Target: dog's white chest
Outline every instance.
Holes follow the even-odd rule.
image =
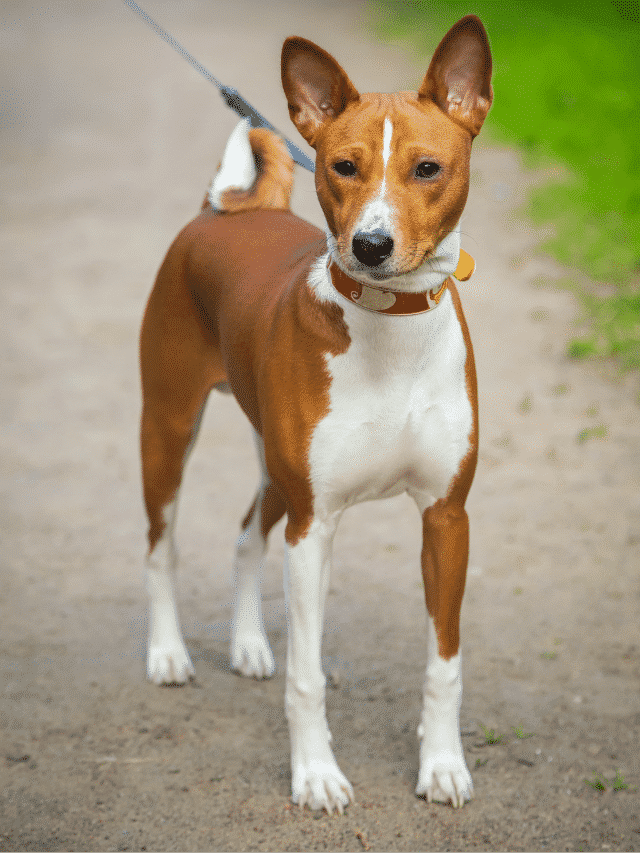
[[[468,450],[473,418],[465,376],[466,347],[450,294],[446,295],[436,310],[413,317],[391,318],[350,306],[344,312],[352,342],[344,354],[326,357],[331,380],[329,413],[320,421],[313,434],[310,451],[311,477],[316,511],[332,513],[362,501],[393,496],[405,491],[416,492],[434,500],[444,497]]]

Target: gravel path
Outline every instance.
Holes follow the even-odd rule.
[[[2,365],[1,448],[0,849],[5,850],[563,850],[639,850],[640,622],[640,455],[636,380],[596,366],[570,363],[563,353],[578,309],[567,294],[536,283],[564,273],[535,253],[541,236],[515,214],[532,180],[513,153],[478,143],[463,231],[478,272],[461,290],[476,352],[481,396],[481,462],[471,495],[472,561],[463,614],[465,686],[462,715],[465,746],[477,798],[460,812],[415,799],[418,715],[424,660],[425,619],[418,563],[419,522],[410,500],[363,505],[347,513],[337,537],[324,650],[331,685],[327,704],[339,762],[355,787],[357,802],[341,817],[302,811],[289,804],[288,740],[283,710],[285,626],[281,579],[282,531],[275,533],[265,581],[267,627],[279,669],[269,683],[242,680],[228,671],[232,552],[239,520],[252,497],[257,475],[247,426],[231,399],[213,399],[187,474],[178,532],[181,545],[180,607],[198,681],[182,689],[159,689],[143,681],[145,613],[142,567],[144,522],[139,485],[137,335],[143,307],[161,258],[178,229],[195,214],[234,120],[213,90],[120,3],[2,3],[0,73],[8,96],[1,142]],[[335,54],[361,89],[415,88],[424,74],[399,47],[374,43],[365,33],[361,3],[258,3],[251,0],[149,0],[149,10],[224,81],[235,86],[279,127],[296,139],[279,85],[280,44],[287,34],[305,35]],[[321,225],[311,176],[298,169],[293,209]],[[504,738],[488,745],[481,726]],[[585,783],[601,773],[606,791]],[[616,774],[630,787],[614,791]]]

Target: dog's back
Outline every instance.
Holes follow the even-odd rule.
[[[326,251],[326,242],[322,231],[289,211],[293,180],[293,162],[284,143],[277,135],[266,129],[249,129],[247,122],[240,122],[229,138],[221,164],[203,202],[200,214],[181,231],[164,261],[171,266],[170,279],[175,278],[177,264],[182,275],[189,279],[191,290],[209,327],[216,325],[220,307],[233,306],[226,314],[241,324],[243,316],[262,309],[299,274],[306,275],[311,263]],[[165,278],[162,267],[157,280]]]

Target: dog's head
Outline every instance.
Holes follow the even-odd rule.
[[[282,81],[293,123],[316,152],[316,185],[319,199],[336,246],[340,263],[346,270],[377,281],[416,272],[442,240],[457,224],[467,199],[471,142],[480,130],[492,102],[490,46],[483,25],[476,16],[467,16],[457,23],[440,42],[418,93],[360,94],[335,59],[313,43],[298,37],[287,38],[282,50]]]

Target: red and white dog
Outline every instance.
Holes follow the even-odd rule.
[[[427,658],[417,794],[459,806],[472,796],[472,783],[458,733],[461,690],[459,620],[468,556],[468,520],[464,505],[476,466],[478,434],[476,380],[471,343],[452,276],[465,280],[474,264],[460,248],[459,221],[467,198],[472,140],[479,131],[492,102],[490,49],[481,21],[470,15],[454,26],[439,45],[418,93],[359,94],[339,64],[321,48],[301,38],[287,38],[282,50],[282,80],[294,124],[316,152],[316,188],[328,227],[327,236],[289,211],[293,164],[281,140],[266,130],[249,130],[243,121],[233,133],[201,213],[177,236],[160,270],[146,310],[141,337],[143,404],[141,434],[144,492],[149,522],[148,584],[150,615],[147,674],[155,683],[183,683],[194,673],[180,630],[173,589],[175,562],[173,532],[181,476],[211,389],[232,390],[252,425],[263,478],[238,540],[235,566],[237,593],[231,648],[232,666],[246,676],[270,677],[275,667],[261,616],[260,575],[269,530],[286,513],[286,589],[288,624],[286,713],[290,727],[293,801],[314,809],[343,810],[354,794],[334,759],[325,712],[325,679],[321,667],[321,635],[333,537],[342,511],[359,502],[409,493],[417,504],[423,524],[422,570],[428,616]]]

